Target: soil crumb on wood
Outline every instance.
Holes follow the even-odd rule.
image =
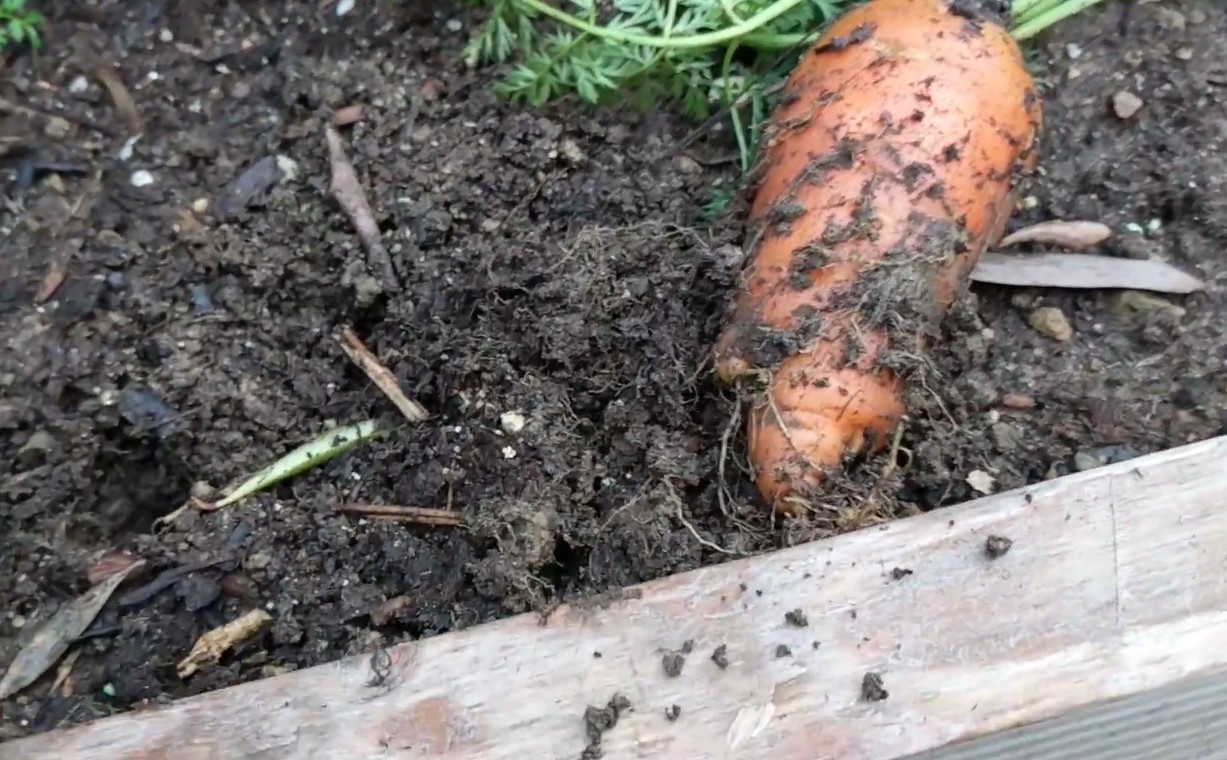
[[[804,612],[798,608],[790,611],[785,614],[785,621],[790,625],[796,627],[804,627],[808,626],[808,618]]]
[[[603,757],[603,751],[601,747],[603,736],[609,731],[616,726],[623,712],[631,709],[631,702],[621,693],[613,695],[604,708],[590,706],[586,709],[584,717],[585,728],[589,741],[581,756],[585,760],[596,760]]]
[[[881,674],[874,672],[867,672],[863,678],[861,688],[861,699],[868,702],[876,702],[885,700],[889,697],[889,693],[884,687],[884,683]]]
[[[1003,556],[1009,552],[1013,545],[1013,540],[1005,536],[995,535],[991,535],[985,540],[984,551],[989,559],[997,559]]]
[[[727,654],[727,644],[719,644],[713,651],[711,655],[711,660],[722,670],[727,669],[729,662]]]

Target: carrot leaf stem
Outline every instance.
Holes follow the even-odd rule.
[[[1059,22],[1102,2],[1102,0],[1032,0],[1024,13],[1020,14],[1016,9],[1014,23],[1011,30],[1014,37],[1020,41],[1030,39]]]

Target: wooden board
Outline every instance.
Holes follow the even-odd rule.
[[[0,745],[0,760],[263,760],[405,758],[506,760],[579,758],[589,744],[584,712],[622,694],[630,705],[599,745],[606,758],[791,760],[899,758],[1227,669],[1227,438],[1218,438],[837,538],[675,576],[628,590],[616,598],[562,607],[547,618],[523,616],[188,699],[157,711],[132,713]],[[867,672],[879,673],[888,698],[866,702],[861,687]],[[983,550],[990,534],[1011,538],[1011,551],[991,561]],[[664,658],[692,641],[679,675],[665,673]],[[720,668],[710,655],[723,646],[728,666]],[[665,716],[673,704],[681,710],[674,721]]]
[[[1227,756],[1227,671],[1206,676],[1194,676],[1178,680],[1168,685],[1115,700],[1081,708],[1054,718],[909,756],[906,760],[1224,760]]]

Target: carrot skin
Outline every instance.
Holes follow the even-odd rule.
[[[883,450],[905,412],[906,375],[900,357],[914,360],[963,287],[985,246],[1000,238],[1014,206],[1013,187],[1018,173],[1035,168],[1035,144],[1043,122],[1039,96],[1013,37],[998,23],[951,11],[947,0],[868,0],[837,19],[794,68],[768,126],[752,181],[747,265],[731,319],[716,346],[716,373],[729,384],[751,377],[765,381],[765,392],[748,414],[747,441],[761,496],[777,511],[792,513],[812,500],[828,474],[852,456]]]

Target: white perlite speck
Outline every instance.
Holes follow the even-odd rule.
[[[510,434],[519,433],[526,426],[526,420],[523,414],[515,411],[509,411],[500,415],[500,425],[504,431]]]

